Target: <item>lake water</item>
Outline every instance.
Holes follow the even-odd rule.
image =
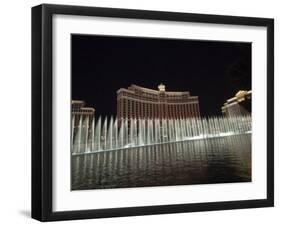
[[[156,186],[181,185],[240,182],[251,182],[251,134],[245,134],[218,138],[190,141],[176,142],[172,143],[120,150],[110,151],[91,154],[72,156],[71,167],[72,190],[91,189],[118,188],[133,187]]]

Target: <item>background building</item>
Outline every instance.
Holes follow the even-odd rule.
[[[128,89],[122,88],[117,91],[117,115],[118,119],[125,118],[171,118],[175,119],[193,117],[200,117],[199,105],[199,101],[197,96],[190,96],[190,93],[188,91],[182,92],[167,92],[165,89],[165,85],[161,84],[158,86],[158,90],[149,89],[135,85],[131,85]]]
[[[72,133],[71,131],[72,145],[73,143],[78,131],[78,127],[89,130],[89,132],[91,132],[91,128],[86,128],[89,124],[90,126],[94,118],[95,109],[91,107],[86,107],[85,105],[87,104],[83,101],[79,100],[72,100],[72,114],[71,129]],[[89,138],[84,138],[87,139]]]
[[[91,107],[87,107],[84,105],[86,105],[84,101],[78,100],[72,100],[72,115],[75,116],[86,116],[93,117],[94,115],[95,109]]]
[[[251,114],[251,99],[252,91],[242,91],[244,90],[237,92],[235,96],[232,98],[227,100],[226,104],[225,102],[221,109],[222,110],[222,114],[226,116],[235,116]]]

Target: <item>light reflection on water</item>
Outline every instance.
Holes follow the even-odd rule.
[[[215,183],[242,182],[247,182],[251,181],[251,134],[245,134],[243,135],[229,136],[229,137],[180,142],[128,149],[111,151],[78,156],[72,156],[72,190],[89,189],[114,188],[156,186],[181,185]]]

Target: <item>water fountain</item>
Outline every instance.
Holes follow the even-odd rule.
[[[131,147],[106,151],[98,151],[88,154],[72,155],[71,161],[72,169],[72,190],[89,189],[118,188],[145,186],[162,186],[215,183],[238,182],[251,182],[251,134],[242,134],[221,137],[174,142],[162,143],[155,145],[151,145],[136,147]],[[208,129],[204,123],[202,122],[203,129]]]
[[[71,135],[72,141],[72,155],[100,152],[136,147],[147,146],[166,143],[185,141],[191,140],[206,139],[229,136],[233,135],[251,133],[251,116],[223,117],[195,118],[177,119],[137,119],[133,118],[129,119],[115,119],[111,116],[108,122],[107,116],[102,120],[101,116],[97,120],[93,119],[91,123],[88,117],[81,116],[75,126],[75,120],[73,115],[72,126],[72,131]]]

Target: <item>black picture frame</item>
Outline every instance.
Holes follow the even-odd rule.
[[[73,6],[43,4],[32,8],[32,218],[42,221],[71,220],[75,219],[98,218],[143,215],[203,211],[237,209],[248,208],[267,207],[274,206],[274,19],[260,18],[197,14],[138,10]],[[175,204],[155,206],[83,210],[79,210],[56,212],[52,210],[52,129],[52,122],[53,118],[52,114],[53,106],[52,99],[53,97],[52,90],[52,19],[54,14],[71,15],[96,16],[101,17],[145,19],[150,20],[175,21],[203,23],[256,26],[262,26],[267,28],[267,198],[265,199],[217,202],[186,204]]]

